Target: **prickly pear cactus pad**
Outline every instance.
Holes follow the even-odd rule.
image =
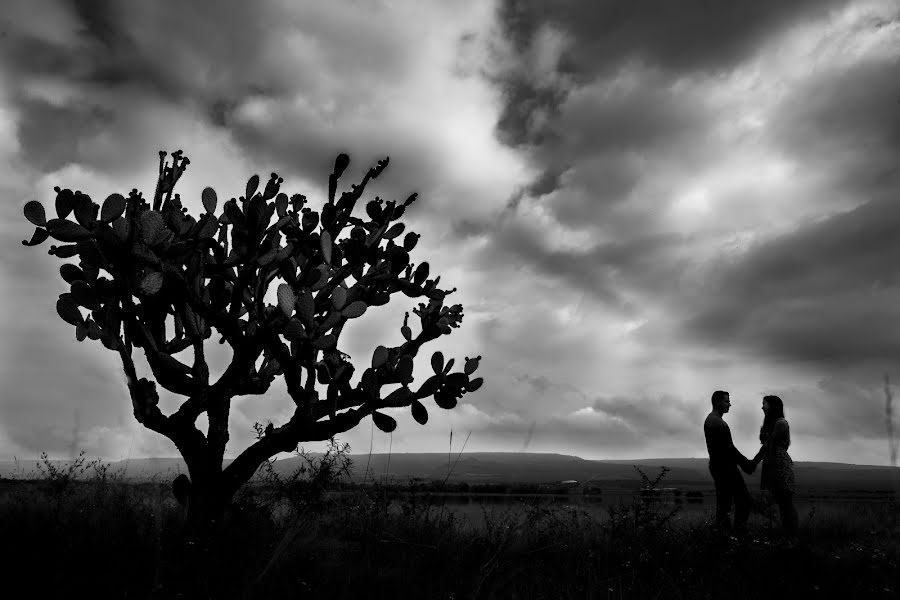
[[[442,289],[425,261],[415,265],[410,257],[420,237],[399,220],[417,197],[414,193],[401,203],[374,198],[356,210],[368,181],[377,178],[388,165],[387,157],[368,170],[361,182],[337,196],[339,179],[350,163],[348,155],[339,154],[329,177],[327,202],[316,212],[302,195],[281,192],[282,179],[273,173],[264,186],[256,174],[249,179],[243,196],[222,202],[211,186],[202,190],[203,215],[190,215],[173,189],[190,162],[179,149],[170,156],[160,151],[158,184],[151,200],[134,189],[126,196],[112,193],[99,205],[85,193],[57,187],[52,215],[36,200],[24,205],[24,215],[36,228],[25,246],[37,246],[52,238],[49,254],[64,260],[59,273],[66,287],[55,304],[58,315],[72,328],[78,341],[93,340],[120,354],[137,420],[172,439],[193,467],[221,460],[227,438],[228,409],[234,396],[265,393],[276,377],[283,377],[295,409],[292,419],[270,428],[221,474],[228,490],[245,481],[262,461],[303,441],[322,440],[349,429],[369,414],[382,431],[393,431],[397,421],[379,410],[386,407],[409,407],[418,424],[428,422],[427,398],[443,409],[453,409],[462,396],[481,387],[482,378],[473,378],[480,358],[466,358],[462,370],[453,371],[454,361],[435,351],[430,359],[433,375],[414,386],[413,365],[421,346],[461,326],[463,306],[443,304],[454,289]],[[358,378],[348,356],[339,350],[341,333],[347,321],[363,317],[370,307],[387,304],[395,293],[422,300],[413,311],[419,322],[411,326],[408,312],[400,329],[404,342],[397,347],[377,346]],[[233,349],[232,362],[219,379],[211,382],[202,343],[210,338]],[[175,413],[165,416],[158,407],[157,386],[187,398]],[[139,379],[133,360],[134,348],[142,349],[153,376]],[[210,430],[205,436],[193,425],[202,412],[209,416]],[[176,355],[192,348],[193,364],[184,363]],[[274,306],[264,301],[270,286],[277,292]],[[382,387],[400,385],[383,397]]]

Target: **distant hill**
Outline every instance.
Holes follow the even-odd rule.
[[[573,480],[581,482],[592,481],[603,487],[633,489],[641,486],[641,478],[632,465],[637,465],[652,479],[663,465],[671,468],[662,485],[686,488],[712,488],[706,458],[669,458],[622,460],[586,460],[579,457],[557,454],[519,453],[475,453],[450,456],[443,453],[406,453],[353,455],[353,474],[354,480],[362,480],[368,467],[368,479],[388,477],[393,481],[403,482],[415,478],[426,480],[443,480],[449,476],[449,481],[477,483],[545,483]],[[894,477],[900,482],[900,468],[880,466],[817,462],[796,462],[795,474],[800,490],[841,490],[884,491],[893,489]],[[176,458],[151,458],[112,462],[112,472],[123,470],[127,479],[168,481],[187,470],[183,460]],[[24,478],[38,476],[37,461],[0,461],[0,478]],[[287,474],[303,464],[300,457],[276,460],[276,472]],[[750,488],[759,483],[759,472],[747,478]]]

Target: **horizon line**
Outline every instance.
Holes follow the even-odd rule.
[[[455,452],[454,455],[517,455],[556,456],[574,458],[585,461],[594,462],[621,463],[625,464],[638,461],[653,461],[708,460],[708,457],[659,457],[616,459],[597,459],[585,458],[577,455],[554,452],[491,451]],[[129,457],[115,460],[96,457],[92,459],[85,455],[87,461],[99,459],[103,462],[114,464],[132,461],[159,460],[177,460],[184,461],[183,457],[176,456]],[[888,465],[853,463],[834,461],[817,461],[813,460],[801,461],[794,460],[795,464],[811,463],[882,468],[900,468],[898,465]],[[374,452],[361,454],[351,455],[351,457],[411,455],[446,455],[446,452]],[[0,460],[0,462],[41,461],[40,457],[34,458],[19,458],[15,456],[11,459]],[[72,458],[50,458],[51,461],[61,462],[75,460]],[[289,458],[299,458],[299,456],[280,457],[279,460],[285,460]],[[324,452],[308,452],[309,455],[320,455]],[[232,461],[236,458],[224,458],[223,462]]]

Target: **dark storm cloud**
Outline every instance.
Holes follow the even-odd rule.
[[[676,87],[659,72],[643,72],[621,82],[600,83],[574,91],[561,107],[560,114],[543,127],[554,136],[535,144],[529,154],[542,171],[526,190],[535,197],[565,188],[567,193],[544,203],[563,224],[577,225],[587,221],[596,223],[618,218],[610,209],[631,199],[631,195],[641,182],[653,176],[661,164],[685,173],[696,171],[711,158],[712,151],[704,143],[719,111],[713,108],[697,88]]]
[[[579,248],[574,243],[566,247],[548,247],[544,239],[548,234],[537,227],[526,227],[513,219],[492,225],[478,224],[466,221],[458,223],[454,231],[461,237],[483,235],[489,239],[489,244],[475,256],[482,271],[500,273],[509,269],[511,265],[520,265],[535,277],[564,284],[565,288],[580,291],[626,318],[634,318],[636,309],[627,292],[637,290],[644,294],[671,294],[682,286],[694,262],[690,255],[690,249],[695,241],[693,236],[667,233],[654,233],[596,243],[593,247]]]
[[[900,177],[900,79],[896,75],[900,70],[900,55],[888,58],[862,61],[849,67],[815,77],[795,90],[778,106],[770,130],[773,144],[793,154],[801,154],[806,158],[808,168],[827,172],[834,193],[867,200],[887,194],[895,196]]]
[[[564,146],[566,153],[572,156],[592,155],[604,151],[617,151],[624,152],[664,146],[663,150],[679,146],[690,133],[707,125],[713,116],[702,96],[696,89],[673,87],[671,79],[665,74],[657,71],[645,71],[629,80],[630,76],[623,76],[624,81],[612,81],[581,89],[569,96],[565,105],[565,111],[552,126],[566,132]]]
[[[691,263],[683,258],[694,242],[664,234],[666,214],[663,208],[672,201],[673,183],[690,178],[732,149],[714,141],[720,122],[733,118],[729,107],[713,105],[700,81],[712,85],[760,48],[765,41],[796,22],[824,14],[823,3],[742,3],[732,6],[693,3],[675,8],[669,3],[638,4],[569,2],[544,5],[528,2],[503,2],[498,12],[506,40],[513,50],[512,66],[493,75],[505,98],[497,126],[498,137],[507,144],[525,147],[539,175],[509,200],[509,209],[514,212],[531,197],[558,222],[579,232],[594,228],[604,241],[588,252],[560,251],[534,241],[532,236],[508,228],[492,240],[492,247],[502,247],[502,253],[523,260],[545,275],[559,277],[613,305],[625,306],[623,290],[653,294],[680,278]],[[562,32],[562,50],[541,50],[543,27]],[[548,73],[542,52],[552,58],[558,52],[553,73]],[[477,228],[460,225],[457,234],[475,235]]]
[[[72,1],[47,4],[45,10],[64,15],[60,25],[49,19],[47,28],[57,27],[58,31],[37,33],[33,27],[21,27],[35,17],[27,5],[13,5],[7,15],[9,30],[3,42],[2,64],[11,80],[12,99],[19,112],[19,130],[24,160],[48,171],[74,161],[92,166],[92,155],[78,152],[77,143],[95,133],[94,114],[115,112],[123,123],[136,113],[131,94],[140,94],[142,100],[172,103],[194,102],[210,111],[255,89],[286,88],[277,84],[277,79],[257,64],[264,38],[265,12],[241,2],[218,3],[215,12],[204,2],[180,2],[175,10],[146,2],[129,3]],[[20,91],[35,79],[55,82],[75,93],[74,98],[58,98],[51,109]]]
[[[830,10],[846,4],[847,0],[784,2],[780,0],[742,0],[735,2],[708,2],[701,0],[674,3],[661,0],[651,2],[625,3],[612,0],[567,0],[549,3],[532,0],[505,0],[500,3],[498,15],[504,35],[516,52],[525,53],[534,42],[535,35],[544,25],[559,29],[572,41],[560,60],[559,69],[567,78],[582,84],[613,72],[628,63],[638,63],[678,74],[727,71],[754,52],[767,39],[799,21],[827,14]],[[510,75],[498,78],[505,90],[507,102],[497,127],[502,139],[517,144],[537,140],[529,135],[530,114],[537,108],[555,113],[567,90],[552,86],[529,84],[527,79]]]
[[[810,361],[824,367],[850,365],[856,362],[878,359],[887,360],[900,354],[900,279],[894,266],[900,263],[900,207],[894,199],[869,202],[853,210],[759,244],[707,282],[701,295],[690,300],[695,312],[682,326],[690,337],[706,343],[748,346],[776,360]]]
[[[550,3],[533,0],[503,0],[497,12],[508,37],[518,49],[525,49],[540,26],[548,24],[561,28],[578,40],[569,60],[576,71],[595,74],[626,59],[637,59],[675,71],[726,69],[743,59],[769,37],[798,22],[815,18],[846,4],[848,0],[801,0],[790,2],[775,0],[739,0],[725,3],[691,0],[674,3],[663,0],[626,4],[615,0],[564,0]]]
[[[504,107],[498,119],[496,129],[500,141],[510,146],[519,146],[527,143],[539,145],[548,141],[552,141],[557,138],[552,131],[541,127],[539,120],[542,116],[557,116],[559,107],[566,96],[566,91],[549,86],[538,87],[526,81],[512,78],[502,82]]]
[[[592,255],[572,251],[548,249],[543,244],[542,233],[509,224],[504,226],[494,233],[489,247],[482,254],[478,262],[482,269],[501,272],[509,269],[510,265],[521,265],[534,276],[563,282],[568,287],[587,292],[601,302],[625,311],[629,309],[629,303],[619,290],[615,280],[615,265],[596,262]]]
[[[552,396],[568,395],[570,394],[585,400],[586,398],[585,394],[576,387],[569,384],[555,381],[551,378],[544,375],[531,375],[526,373],[516,377],[514,381],[524,383],[531,387],[534,395],[544,398]]]
[[[21,152],[31,166],[38,170],[52,171],[69,162],[72,157],[77,155],[81,140],[98,135],[112,124],[115,118],[113,111],[98,106],[80,105],[60,107],[38,99],[23,99],[18,107],[28,114],[28,118],[22,120],[18,129],[18,136]]]
[[[558,278],[622,310],[635,295],[667,308],[665,314],[634,332],[637,339],[656,344],[694,343],[720,345],[736,352],[748,351],[766,359],[798,361],[822,367],[884,361],[900,354],[900,294],[892,267],[900,258],[900,209],[896,209],[896,191],[900,185],[900,61],[888,37],[878,38],[895,22],[862,10],[847,17],[834,17],[847,2],[625,3],[572,1],[548,4],[508,1],[499,10],[506,41],[521,59],[497,81],[508,94],[498,126],[499,139],[526,149],[540,175],[509,206],[513,213],[534,202],[563,225],[582,231],[595,227],[600,239],[591,250],[562,250],[534,241],[531,236],[505,229],[492,237],[486,256],[502,247],[507,263],[522,258],[539,273]],[[746,148],[720,140],[719,132],[742,119],[745,108],[761,120],[741,142],[760,149],[754,156],[783,157],[794,165],[789,197],[779,200],[795,219],[787,234],[760,233],[765,245],[713,255],[691,255],[706,235],[727,238],[729,226],[744,234],[762,226],[747,209],[763,198],[753,184],[727,189],[709,202],[735,208],[710,217],[721,221],[691,237],[665,233],[668,206],[679,186],[729,156],[740,157]],[[821,34],[814,69],[792,64],[766,78],[766,62],[747,94],[768,104],[744,106],[739,99],[748,73],[733,79],[734,74],[769,51],[767,44],[795,25],[810,24],[823,17],[833,20],[801,33],[800,45]],[[565,42],[553,75],[535,67],[533,58],[545,27],[562,32]],[[827,219],[837,208],[860,208]]]

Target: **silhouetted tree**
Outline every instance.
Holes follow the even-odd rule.
[[[350,163],[347,154],[338,155],[329,182],[328,199],[319,213],[306,206],[306,196],[279,192],[282,181],[274,172],[260,193],[257,174],[248,179],[245,196],[225,202],[217,216],[217,193],[209,186],[201,192],[205,214],[194,219],[172,190],[190,161],[177,150],[170,166],[160,151],[158,184],[151,205],[135,188],[127,198],[113,193],[99,206],[85,193],[54,187],[56,218],[48,219],[41,203],[32,200],[23,207],[26,218],[37,227],[27,246],[39,245],[50,236],[65,244],[51,247],[49,253],[62,259],[76,258],[79,264],[63,263],[59,273],[71,288],[56,301],[58,316],[74,327],[77,340],[96,340],[121,357],[136,420],[171,440],[185,459],[191,479],[175,481],[175,492],[188,507],[189,522],[211,523],[264,461],[308,441],[325,440],[350,429],[368,415],[382,431],[393,432],[397,421],[378,409],[409,406],[417,423],[425,424],[429,416],[422,400],[433,396],[438,407],[451,410],[464,393],[479,389],[482,378],[470,379],[481,357],[466,358],[463,370],[451,372],[454,362],[436,351],[430,359],[434,374],[414,389],[413,361],[422,345],[450,332],[462,322],[463,307],[443,305],[449,291],[438,287],[440,276],[430,280],[426,261],[414,266],[409,257],[420,235],[407,231],[399,220],[416,197],[415,193],[402,204],[377,198],[366,203],[364,219],[352,215],[366,185],[389,164],[386,157],[369,170],[361,182],[335,200],[337,181]],[[397,347],[378,346],[358,381],[353,385],[354,366],[337,345],[347,320],[361,317],[369,307],[385,305],[396,292],[426,300],[413,309],[421,329],[414,335],[407,312],[401,331],[405,341]],[[295,410],[290,420],[269,428],[224,469],[231,401],[236,396],[265,393],[276,377],[283,377]],[[214,332],[234,353],[224,373],[212,382],[203,346]],[[157,386],[187,399],[169,416],[160,410]],[[134,347],[143,350],[153,378],[139,378],[133,358]],[[205,435],[195,424],[204,412],[210,425]],[[267,304],[266,292],[275,285],[277,303]],[[194,353],[191,365],[176,356],[184,351]],[[383,386],[400,385],[382,397]]]

